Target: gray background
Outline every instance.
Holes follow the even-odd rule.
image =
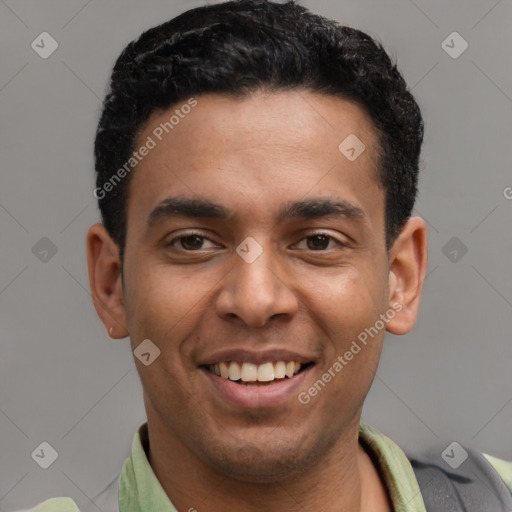
[[[100,219],[92,193],[94,182],[92,145],[101,102],[113,63],[124,46],[144,30],[204,1],[0,0],[0,255],[0,511],[28,507],[51,496],[69,495],[81,506],[116,476],[129,453],[136,428],[145,420],[141,388],[128,340],[110,341],[94,310],[88,287],[85,248],[86,230]],[[303,1],[303,5],[376,36],[397,60],[423,111],[426,127],[419,198],[416,211],[429,225],[429,267],[417,328],[402,338],[388,335],[378,373],[365,406],[363,418],[405,447],[420,441],[455,440],[505,458],[512,458],[511,312],[512,199],[511,147],[512,93],[511,41],[512,4],[511,0],[434,0]],[[35,463],[30,454],[44,440],[58,451],[58,459],[45,471]],[[48,31],[60,46],[48,59],[42,59],[30,46],[42,31]],[[451,58],[440,44],[455,30],[470,44],[458,58]],[[58,251],[42,257],[49,238]],[[461,43],[448,40],[455,52]]]

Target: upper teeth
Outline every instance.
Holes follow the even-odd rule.
[[[286,377],[290,378],[299,372],[302,364],[292,361],[288,362],[280,361],[275,363],[269,362],[259,365],[253,363],[245,362],[241,364],[235,361],[230,362],[223,362],[214,365],[210,365],[209,369],[219,376],[233,381],[240,380],[247,382],[267,382]]]

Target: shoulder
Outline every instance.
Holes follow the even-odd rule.
[[[401,448],[375,428],[361,423],[360,430],[360,439],[373,450],[377,462],[381,464],[385,478],[389,481],[391,489],[398,493],[408,495],[412,493],[419,494],[423,497],[424,507],[419,506],[417,510],[452,511],[466,510],[491,511],[512,510],[512,463],[486,454],[453,441],[439,440],[434,443],[405,445]],[[409,504],[409,498],[404,501]]]
[[[76,504],[71,498],[67,497],[56,497],[47,500],[37,505],[34,508],[17,511],[20,512],[81,512]]]
[[[500,459],[488,456],[473,448],[453,442],[438,442],[428,447],[406,451],[425,499],[427,510],[476,510],[499,511],[512,509],[512,464]]]

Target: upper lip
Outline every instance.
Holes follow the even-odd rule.
[[[203,366],[225,362],[233,361],[242,362],[248,362],[256,364],[263,364],[269,362],[276,363],[274,362],[283,361],[287,362],[292,361],[304,364],[314,361],[312,358],[289,350],[276,348],[276,349],[259,350],[237,349],[226,349],[215,352],[199,359],[198,365]]]

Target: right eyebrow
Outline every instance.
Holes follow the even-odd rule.
[[[159,221],[165,218],[176,216],[184,216],[194,218],[206,218],[222,220],[228,220],[235,215],[222,205],[217,204],[205,199],[190,198],[175,196],[177,197],[169,197],[160,202],[155,209],[153,209],[148,218],[147,223],[148,228],[150,228]]]

